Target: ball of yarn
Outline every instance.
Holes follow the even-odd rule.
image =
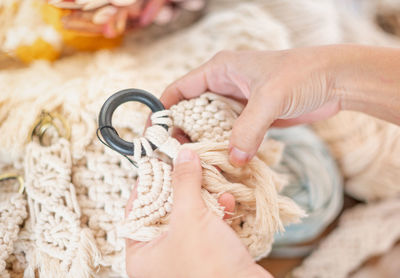
[[[337,166],[333,158],[328,149],[323,142],[312,130],[305,126],[299,126],[285,129],[271,129],[268,133],[268,137],[284,143],[285,146],[281,162],[276,166],[275,170],[288,176],[289,180],[288,185],[283,188],[282,194],[287,196],[294,200],[299,206],[305,210],[308,216],[302,219],[300,223],[291,224],[285,227],[285,232],[276,234],[272,255],[281,257],[302,256],[309,252],[312,246],[293,246],[293,245],[310,241],[322,233],[325,229],[338,215],[342,207],[343,201],[342,178]]]

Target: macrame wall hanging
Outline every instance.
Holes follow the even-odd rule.
[[[400,237],[400,228],[397,224],[400,220],[400,202],[395,198],[384,201],[378,202],[368,205],[362,204],[348,210],[340,218],[338,227],[324,239],[316,250],[308,257],[304,260],[303,264],[292,271],[288,277],[295,278],[316,278],[320,277],[333,278],[341,278],[352,277],[350,274],[359,267],[361,263],[370,258],[388,252]]]
[[[42,277],[87,277],[98,263],[100,255],[90,230],[81,226],[81,216],[80,207],[77,201],[75,187],[71,182],[71,172],[72,160],[70,150],[69,135],[69,131],[63,118],[55,114],[42,113],[34,127],[31,133],[31,140],[26,147],[24,163],[26,185],[25,186],[29,210],[29,220],[25,223],[23,233],[32,242],[33,246],[25,251],[28,258],[25,271],[25,277],[35,277],[35,273]]]
[[[20,230],[20,226],[27,216],[26,201],[23,195],[24,187],[24,182],[21,176],[10,173],[0,174],[0,278],[6,278],[10,277],[7,268],[7,262],[14,249],[14,244],[17,239]],[[14,182],[8,182],[7,180],[17,181],[19,184],[19,189]]]
[[[120,228],[120,236],[140,241],[148,241],[155,238],[168,228],[168,217],[172,207],[171,167],[169,159],[174,159],[180,147],[180,143],[169,135],[170,128],[174,126],[183,130],[194,143],[186,144],[186,146],[196,150],[200,157],[203,169],[203,183],[202,196],[206,204],[214,213],[222,218],[224,213],[217,200],[219,195],[225,192],[231,193],[236,199],[236,211],[229,223],[247,247],[254,258],[258,259],[269,254],[275,233],[282,231],[285,224],[297,222],[305,214],[292,200],[279,194],[285,184],[285,179],[268,168],[279,161],[282,148],[278,142],[271,140],[265,141],[261,152],[245,168],[235,168],[228,162],[228,140],[233,123],[242,109],[242,105],[224,97],[208,93],[194,99],[182,101],[169,110],[165,110],[161,103],[149,93],[134,88],[118,92],[107,100],[103,106],[99,116],[99,129],[104,139],[109,146],[124,155],[131,155],[138,168],[137,198],[133,203],[133,208]],[[151,118],[152,125],[148,127],[143,137],[134,139],[132,144],[121,139],[112,125],[111,119],[114,111],[121,104],[128,101],[139,101],[149,106],[153,112]],[[163,154],[166,158],[162,159]]]
[[[159,93],[171,82],[207,60],[220,49],[239,50],[270,50],[287,49],[292,47],[345,42],[398,46],[399,42],[375,29],[364,16],[354,16],[350,10],[343,11],[335,4],[354,1],[322,1],[304,0],[304,5],[293,5],[293,1],[286,0],[254,1],[210,1],[207,17],[200,22],[185,31],[172,34],[163,39],[153,39],[149,33],[140,40],[133,38],[123,49],[74,56],[52,64],[36,63],[27,68],[1,72],[0,119],[0,162],[10,166],[22,173],[26,147],[26,132],[42,109],[60,112],[70,122],[72,133],[69,146],[72,162],[70,176],[76,192],[76,199],[80,207],[81,230],[90,229],[101,256],[99,265],[93,277],[126,277],[124,262],[124,240],[118,237],[115,227],[124,217],[124,208],[137,176],[137,170],[123,157],[102,145],[94,137],[96,116],[106,95],[119,89],[134,86],[144,87]],[[373,119],[359,113],[344,112],[334,118],[314,125],[314,130],[330,147],[346,178],[346,193],[363,200],[392,202],[387,199],[399,194],[399,128]],[[363,217],[365,231],[381,225],[382,231],[371,233],[360,232],[370,242],[377,243],[357,252],[358,263],[349,263],[348,257],[341,252],[352,254],[354,245],[343,243],[341,236],[320,247],[307,266],[296,272],[296,277],[310,277],[310,273],[321,274],[311,268],[324,269],[327,263],[332,262],[329,266],[331,273],[348,272],[357,265],[361,265],[367,253],[372,254],[388,241],[393,242],[399,221],[394,217],[399,207],[393,204],[393,213],[370,204],[362,208],[375,216]],[[22,277],[27,265],[41,267],[38,263],[34,263],[36,239],[32,238],[31,218],[28,218],[20,231],[12,253],[6,260],[6,268],[12,277]],[[123,109],[114,115],[114,124],[122,138],[130,140],[125,128],[138,134],[146,116],[142,109]],[[288,161],[287,152],[293,143],[293,151],[300,152],[297,143],[273,136],[276,141],[269,140],[262,146],[267,152],[260,152],[257,156],[269,166],[279,159],[283,141],[286,147],[283,162]],[[317,213],[309,210],[310,204],[316,204],[315,208],[325,210],[320,215],[328,216],[336,208],[329,199],[328,195],[323,198],[315,197],[315,191],[309,190],[311,199],[322,203],[311,202],[299,203],[303,194],[296,196],[287,194],[308,212],[309,216],[301,221],[307,231],[316,231],[307,226]],[[294,166],[301,173],[308,173],[301,168],[311,166],[308,153]],[[361,214],[357,212],[343,228],[352,230]],[[328,169],[325,162],[320,162],[317,169],[309,171],[322,179],[322,168]],[[319,191],[330,187],[320,185],[319,180],[305,176],[307,182],[314,180]],[[328,222],[317,217],[315,222],[320,229]],[[296,187],[289,184],[279,194],[284,195]],[[297,238],[300,233],[290,233],[295,225],[291,225],[284,235],[295,234]],[[5,17],[0,19],[6,28],[11,21]],[[325,258],[333,253],[331,246],[335,246],[335,259]],[[201,131],[196,141],[208,135],[206,131]],[[196,132],[189,123],[186,132]],[[9,202],[1,199],[4,187],[0,184],[0,200]],[[386,219],[392,223],[383,225],[380,219]],[[275,243],[281,245],[281,238],[275,237]],[[175,127],[179,120],[171,115]],[[37,146],[34,150],[42,152],[45,148]],[[301,185],[302,179],[296,179],[294,184]],[[340,185],[332,185],[336,194]],[[306,135],[303,131],[299,137],[305,140]],[[157,157],[160,151],[155,151],[151,157]],[[269,171],[269,175],[276,177],[275,171]],[[160,223],[145,227],[161,227]],[[57,273],[56,277],[63,277],[66,273]],[[275,184],[279,186],[284,182],[279,179]],[[266,185],[274,178],[268,177]],[[52,182],[57,183],[59,179],[53,178]],[[234,181],[223,172],[229,181]],[[206,196],[214,197],[211,191]],[[241,213],[237,209],[235,218]],[[310,142],[310,149],[316,145]],[[67,150],[56,154],[66,154]],[[294,159],[301,157],[296,153]],[[213,119],[217,113],[212,112]],[[162,220],[168,221],[165,215]]]
[[[26,187],[30,212],[32,235],[35,245],[34,260],[29,262],[28,269],[38,269],[41,277],[51,277],[56,273],[68,274],[61,277],[83,277],[90,272],[90,268],[96,265],[96,261],[100,256],[90,230],[81,227],[80,222],[81,213],[76,197],[75,188],[71,181],[71,157],[69,143],[66,139],[60,138],[49,147],[42,146],[36,142],[31,142],[27,147],[25,162]]]

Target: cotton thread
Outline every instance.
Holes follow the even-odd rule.
[[[291,200],[277,194],[284,186],[284,180],[274,173],[260,157],[255,157],[246,167],[239,169],[232,166],[228,160],[228,146],[227,142],[234,122],[243,106],[227,98],[213,94],[208,93],[190,100],[185,100],[171,107],[170,111],[155,112],[151,117],[153,125],[147,129],[144,137],[134,139],[134,159],[138,165],[139,181],[137,187],[137,197],[132,204],[132,210],[120,230],[121,236],[141,241],[148,241],[155,238],[168,228],[168,214],[172,208],[173,197],[171,181],[171,166],[154,156],[149,142],[158,147],[158,151],[167,154],[169,158],[174,159],[180,147],[178,141],[170,136],[167,130],[154,123],[161,123],[165,125],[179,127],[189,136],[191,140],[198,143],[186,144],[198,152],[203,168],[203,196],[216,196],[224,192],[229,192],[235,197],[237,210],[230,224],[248,248],[251,255],[257,259],[266,256],[270,250],[274,233],[283,231],[284,224],[296,222],[304,215],[303,211]],[[223,208],[214,205],[209,207],[216,215],[223,216]],[[218,202],[216,198],[214,204]]]
[[[59,277],[88,277],[97,265],[99,254],[89,229],[80,229],[80,209],[76,198],[75,187],[70,183],[71,159],[68,141],[60,137],[57,142],[48,147],[42,146],[36,142],[29,143],[26,150],[25,167],[26,190],[28,195],[29,213],[32,220],[31,228],[36,248],[34,254],[36,265],[28,265],[28,268],[37,269],[41,277],[52,277],[56,272]]]
[[[97,245],[102,254],[101,267],[96,277],[126,276],[124,265],[124,241],[116,236],[112,228],[124,218],[123,208],[128,199],[131,187],[135,183],[136,171],[125,159],[105,148],[94,138],[96,128],[95,119],[101,105],[109,94],[122,88],[139,87],[154,92],[161,92],[171,82],[207,60],[221,49],[237,50],[241,49],[272,50],[309,45],[346,42],[398,46],[399,42],[373,29],[373,22],[348,14],[348,10],[338,10],[331,0],[318,1],[308,0],[307,4],[294,7],[292,1],[263,1],[255,1],[244,3],[237,1],[210,1],[209,14],[195,26],[163,38],[150,33],[140,34],[127,38],[128,45],[116,51],[103,51],[92,54],[82,54],[52,63],[37,62],[26,68],[1,72],[0,117],[0,144],[0,160],[13,165],[22,171],[21,160],[24,156],[27,133],[42,109],[50,111],[56,109],[67,117],[72,126],[71,155],[73,159],[72,176],[82,213],[83,226],[90,228],[95,236]],[[148,114],[139,106],[128,106],[115,115],[113,123],[118,129],[131,129],[136,135],[141,133]],[[384,199],[390,190],[378,188],[392,188],[391,181],[399,179],[396,171],[391,171],[371,192],[369,185],[363,188],[361,179],[358,188],[366,190],[361,194],[371,199]],[[384,142],[380,132],[376,130],[359,137],[358,143],[350,143],[352,154],[366,139],[374,141],[371,150]],[[376,166],[386,164],[381,171],[372,171],[371,177],[376,178],[386,173],[385,168],[392,165],[390,160],[398,156],[394,150],[390,156],[374,162]],[[350,138],[353,131],[350,125],[356,116],[339,128],[334,129],[333,137],[345,130]],[[360,151],[356,161],[374,161],[367,147],[364,152]],[[31,246],[21,243],[20,238],[15,244],[21,247],[16,254],[25,259],[24,253],[19,250],[30,250]],[[130,133],[119,132],[122,138],[130,138]],[[369,130],[370,121],[365,121],[363,128]],[[350,160],[342,153],[343,161]],[[343,151],[347,143],[343,141]],[[277,159],[275,154],[269,158]],[[34,260],[28,256],[26,260]]]
[[[27,217],[26,201],[22,193],[18,193],[16,189],[18,188],[13,183],[5,184],[5,182],[1,182],[0,185],[0,277],[5,278],[11,277],[6,267],[6,262],[14,251],[14,244],[17,240],[20,229],[20,226]]]
[[[399,223],[400,219],[399,208],[400,210],[400,203],[399,199],[394,199],[367,205],[360,205],[347,211],[341,218],[338,228],[336,229],[322,241],[318,249],[307,258],[301,266],[295,269],[289,277],[298,278],[315,278],[319,277],[336,278],[345,278],[363,262],[368,258],[381,254],[389,250],[392,245],[400,238],[400,227],[395,223]]]

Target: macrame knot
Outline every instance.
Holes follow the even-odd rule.
[[[239,103],[227,98],[210,93],[206,93],[195,99],[181,101],[180,103],[171,107],[172,117],[174,121],[174,125],[181,128],[190,137],[193,142],[211,141],[216,142],[223,142],[228,141],[235,119],[237,118],[238,112],[242,110],[243,106]]]
[[[158,149],[162,152],[166,153],[169,157],[174,158],[179,148],[179,143],[174,139],[170,136],[169,129],[173,125],[173,121],[171,118],[171,110],[161,110],[163,111],[154,112],[151,117],[152,126],[148,127],[146,130],[144,137],[138,138],[133,139],[134,149],[134,153],[133,158],[137,163],[143,156],[152,157],[154,149]]]
[[[259,258],[266,255],[270,250],[275,232],[282,231],[285,224],[296,222],[305,214],[293,201],[278,194],[284,185],[284,180],[268,167],[273,156],[280,157],[272,140],[268,141],[268,146],[264,150],[267,155],[258,155],[248,166],[239,169],[232,166],[228,160],[228,140],[234,123],[243,107],[240,103],[224,97],[209,93],[194,99],[182,101],[169,109],[154,113],[151,118],[153,125],[146,130],[145,136],[134,140],[134,157],[138,165],[138,171],[137,198],[133,201],[132,210],[122,224],[118,235],[138,241],[148,241],[157,237],[168,228],[169,214],[172,208],[173,195],[171,181],[171,166],[152,151],[157,149],[157,153],[163,153],[174,159],[180,147],[180,143],[170,136],[169,129],[172,125],[182,129],[194,143],[184,145],[193,149],[199,154],[203,170],[203,187],[201,191],[204,202],[211,211],[222,219],[224,215],[224,208],[219,205],[218,198],[223,192],[230,192],[236,199],[236,210],[232,219],[227,221],[245,244],[254,258]]]

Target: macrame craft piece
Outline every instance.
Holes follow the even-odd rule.
[[[10,276],[6,268],[8,258],[13,252],[15,240],[16,242],[21,225],[27,216],[26,201],[23,195],[23,181],[16,176],[6,175],[0,175],[0,251],[0,278],[8,278]],[[16,178],[20,184],[20,189],[18,193],[14,184],[3,184],[3,180]]]
[[[387,252],[396,242],[400,237],[400,227],[398,224],[400,221],[400,201],[398,198],[367,205],[359,205],[347,211],[341,216],[338,227],[329,235],[324,239],[320,245],[310,256],[306,258],[302,264],[293,271],[289,277],[294,278],[347,278],[351,272],[355,270],[367,259]]]
[[[385,199],[400,195],[399,177],[400,159],[399,152],[400,154],[400,128],[395,125],[358,112],[351,112],[345,111],[331,118],[321,122],[316,123],[312,126],[319,136],[326,142],[334,156],[337,160],[346,180],[345,185],[345,189],[346,193],[357,199],[365,201],[373,201]]]
[[[119,230],[120,236],[140,241],[148,241],[155,238],[168,229],[168,216],[172,206],[173,195],[171,183],[171,167],[168,163],[160,159],[160,154],[166,154],[170,159],[174,159],[180,147],[180,143],[170,136],[168,131],[172,125],[181,128],[195,143],[186,144],[185,146],[193,149],[199,154],[203,169],[203,181],[202,196],[206,204],[214,213],[222,218],[224,214],[224,209],[218,205],[218,196],[224,192],[230,192],[236,199],[236,211],[229,223],[245,244],[254,258],[258,259],[268,254],[271,248],[273,237],[276,232],[282,231],[285,224],[296,222],[305,214],[292,200],[277,193],[283,188],[285,182],[283,178],[271,170],[268,166],[279,161],[281,149],[274,140],[265,141],[263,148],[263,155],[259,154],[244,168],[235,168],[228,162],[228,139],[234,122],[242,108],[240,104],[226,98],[208,93],[194,99],[181,102],[169,110],[154,111],[151,117],[152,125],[146,131],[144,137],[134,139],[133,150],[133,161],[138,165],[138,174],[137,197],[132,204],[133,208]],[[109,99],[102,109],[111,102]]]
[[[123,157],[109,149],[104,147],[96,138],[85,150],[85,156],[76,163],[72,169],[72,180],[76,190],[77,200],[82,214],[81,221],[81,225],[90,229],[94,237],[96,244],[102,255],[99,262],[100,266],[99,273],[106,272],[108,273],[101,277],[119,277],[125,273],[125,262],[124,253],[125,241],[117,236],[115,226],[124,219],[124,208],[129,198],[132,187],[135,183],[137,174],[130,163]]]
[[[49,146],[43,146],[36,142],[29,143],[26,148],[25,165],[26,186],[31,224],[31,231],[35,245],[34,254],[30,254],[31,258],[27,270],[33,275],[36,268],[39,272],[40,277],[88,277],[96,265],[100,255],[89,229],[81,229],[80,224],[80,209],[76,198],[75,189],[71,181],[71,158],[69,142],[63,138],[59,138],[56,142]]]

